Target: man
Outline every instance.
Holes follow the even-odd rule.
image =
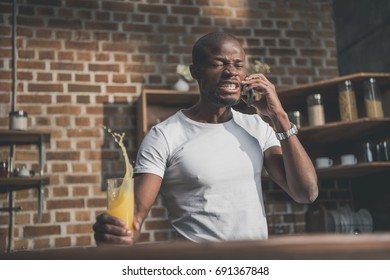
[[[290,122],[279,100],[273,84],[262,74],[253,74],[246,78],[245,61],[245,52],[237,39],[231,35],[221,32],[206,34],[195,43],[192,54],[193,63],[190,67],[192,76],[197,80],[200,91],[199,101],[190,108],[181,110],[171,117],[152,128],[144,140],[139,150],[134,171],[135,197],[135,207],[134,238],[129,230],[125,229],[121,221],[105,213],[98,216],[94,228],[97,245],[110,244],[130,245],[135,243],[142,224],[157,196],[160,190],[165,198],[171,224],[181,236],[195,242],[226,240],[243,240],[264,239],[268,237],[265,208],[262,195],[261,176],[263,165],[273,180],[297,202],[310,203],[316,199],[318,192],[316,173],[311,161],[296,136],[296,129]],[[257,115],[247,115],[236,111],[231,107],[240,101],[242,88],[261,92],[262,98],[252,104],[263,115],[269,117],[273,123],[275,131]]]

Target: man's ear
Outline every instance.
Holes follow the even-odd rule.
[[[194,65],[195,64],[190,64],[189,67],[192,77],[196,80],[199,80],[200,75],[199,74],[199,68]]]

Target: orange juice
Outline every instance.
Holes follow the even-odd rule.
[[[133,229],[134,211],[134,194],[133,173],[133,169],[129,162],[129,159],[123,141],[125,133],[120,134],[114,132],[113,133],[111,129],[104,127],[113,137],[120,147],[125,160],[126,168],[126,172],[123,178],[123,180],[118,178],[114,179],[109,179],[107,192],[108,196],[108,213],[123,220],[126,224],[126,228]]]
[[[113,216],[119,218],[125,222],[126,228],[131,229],[133,228],[134,212],[134,201],[133,182],[133,178],[124,178],[123,180],[118,178],[119,179],[108,179],[108,213]],[[119,183],[121,185],[118,187]]]

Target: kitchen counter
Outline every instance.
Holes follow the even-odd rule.
[[[235,259],[239,260],[252,259],[285,260],[295,259],[300,260],[306,260],[311,259],[315,260],[360,259],[390,259],[390,233],[374,233],[353,235],[345,234],[321,234],[277,236],[265,241],[249,241],[217,242],[197,244],[186,241],[177,241],[158,243],[139,244],[133,247],[79,247],[60,249],[52,249],[28,251],[22,251],[0,254],[0,259],[23,260],[29,259],[46,260],[88,260],[111,259],[125,260],[136,259],[148,260],[153,259],[165,259],[169,260],[176,259],[186,260],[209,259]]]

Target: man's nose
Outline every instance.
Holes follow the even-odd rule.
[[[230,64],[229,64],[225,66],[224,70],[224,74],[231,76],[236,76],[238,75],[238,71],[236,67],[234,65]]]

